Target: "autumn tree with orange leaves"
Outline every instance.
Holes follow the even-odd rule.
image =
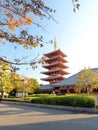
[[[27,49],[29,48],[36,47],[39,45],[41,48],[43,45],[43,36],[33,35],[28,33],[27,29],[25,28],[27,24],[28,25],[31,26],[33,24],[36,26],[41,28],[44,29],[40,24],[35,22],[34,17],[35,16],[39,17],[41,19],[51,19],[56,22],[52,14],[56,11],[46,5],[44,1],[42,0],[1,0],[0,3],[0,16],[3,16],[1,17],[0,18],[0,40],[6,40],[13,43],[17,43]],[[76,9],[80,9],[79,8],[78,0],[72,0],[73,6],[73,10],[75,13]],[[0,58],[1,61],[3,59],[1,58]],[[17,31],[18,29],[18,33],[16,33]],[[22,27],[24,28],[21,28]]]
[[[30,25],[34,24],[39,27],[43,27],[42,26],[34,22],[33,17],[35,15],[36,15],[41,18],[53,18],[51,14],[52,13],[56,11],[52,9],[45,5],[43,1],[41,0],[3,0],[1,1],[0,2],[0,16],[4,16],[0,18],[0,40],[4,40],[5,39],[10,42],[15,42],[21,45],[26,48],[26,49],[31,47],[35,47],[39,45],[42,46],[42,41],[43,37],[38,35],[34,36],[30,34],[28,34],[28,32],[29,31],[25,30],[25,25]],[[16,30],[19,29],[20,29],[18,34],[16,34]],[[22,31],[20,28],[22,25],[24,29]]]

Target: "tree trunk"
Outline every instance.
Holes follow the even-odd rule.
[[[90,90],[88,86],[87,89],[87,94],[90,94]]]
[[[1,94],[1,99],[4,99],[4,91],[2,91]]]

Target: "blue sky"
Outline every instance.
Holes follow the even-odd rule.
[[[98,53],[98,0],[88,0],[82,1],[84,0],[79,0],[80,4],[81,5],[79,10],[75,14],[73,11],[73,7],[71,1],[72,0],[64,0],[60,1],[52,0],[45,0],[47,5],[48,3],[50,7],[55,8],[57,13],[53,14],[54,18],[59,22],[55,24],[55,22],[51,20],[47,21],[48,20],[42,21],[37,20],[39,19],[34,19],[34,21],[39,21],[39,23],[44,25],[47,32],[45,32],[41,29],[37,28],[33,26],[29,28],[28,26],[28,28],[29,32],[37,34],[43,35],[45,39],[43,40],[47,41],[52,39],[53,40],[55,35],[56,36],[57,44],[58,49],[60,49],[69,56],[67,58],[68,62],[66,65],[70,68],[66,70],[71,74],[67,75],[69,76],[79,71],[85,67],[92,67],[90,68],[98,67],[97,57]],[[18,57],[22,58],[23,57],[28,56],[27,60],[32,59],[38,55],[39,53],[39,58],[45,53],[55,50],[54,49],[52,44],[47,44],[42,48],[35,48],[31,50],[26,50],[19,46],[17,50],[16,50],[9,44],[11,43],[8,43],[4,45],[6,46],[0,46],[0,55],[7,55],[7,57],[11,60]],[[29,67],[27,71],[25,66],[21,66],[21,70],[18,73],[29,76],[30,77],[37,78],[40,84],[45,82],[40,81],[40,77],[41,78],[46,76],[40,74],[41,71],[44,71],[40,64],[38,68],[39,69],[33,70]]]

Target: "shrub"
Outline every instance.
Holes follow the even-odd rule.
[[[93,108],[94,106],[94,99],[88,96],[82,96],[76,95],[78,96],[54,96],[48,97],[50,96],[45,96],[33,98],[31,100],[32,103],[49,104],[54,105],[72,106],[77,107],[84,107]]]

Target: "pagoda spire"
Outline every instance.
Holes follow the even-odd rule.
[[[56,37],[54,35],[54,50],[57,50],[57,46]]]

